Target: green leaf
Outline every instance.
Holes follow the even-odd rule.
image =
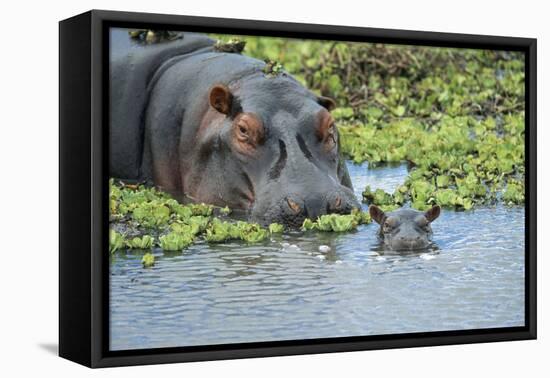
[[[150,253],[146,253],[142,258],[142,260],[141,261],[144,268],[148,268],[153,267],[155,263],[155,259],[154,255]]]
[[[399,117],[401,117],[405,114],[406,108],[404,106],[400,105],[394,109],[394,114]]]
[[[284,226],[280,224],[276,223],[271,223],[269,226],[269,231],[271,234],[276,233],[280,233],[284,232]]]
[[[126,245],[124,236],[121,234],[112,229],[110,229],[109,246],[110,253],[113,253],[118,250],[122,249]]]
[[[315,222],[308,218],[306,218],[303,223],[301,227],[302,231],[307,231],[316,229],[317,225]]]
[[[168,251],[178,251],[182,250],[192,244],[194,240],[193,236],[189,234],[185,234],[177,232],[171,232],[165,235],[164,235],[159,238],[160,246],[163,250]]]
[[[126,245],[131,249],[139,249],[143,250],[152,248],[154,240],[150,235],[144,235],[140,237],[135,237],[129,240],[127,240]]]

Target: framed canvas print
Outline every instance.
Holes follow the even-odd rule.
[[[91,367],[97,367],[527,339],[536,338],[536,138],[536,40],[532,39],[102,11],[92,11],[60,22],[60,356]]]

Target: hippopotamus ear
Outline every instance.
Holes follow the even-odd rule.
[[[369,208],[369,213],[372,219],[376,221],[378,224],[382,224],[384,221],[386,217],[385,213],[378,207],[375,205],[370,205]]]
[[[424,215],[429,222],[432,222],[439,217],[440,213],[441,210],[439,205],[435,205],[430,209],[425,212]]]
[[[330,111],[336,108],[336,102],[331,98],[323,96],[318,96],[318,103],[325,108]]]
[[[211,88],[209,96],[210,105],[219,112],[226,115],[229,115],[231,111],[233,99],[233,96],[228,87],[222,84],[218,84]]]

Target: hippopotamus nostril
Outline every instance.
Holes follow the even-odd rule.
[[[294,213],[298,214],[302,210],[299,204],[287,197],[286,200],[287,203],[290,208]]]
[[[341,207],[342,201],[341,197],[337,196],[335,201],[334,203],[334,207],[335,209],[339,209]]]
[[[343,202],[341,197],[337,195],[333,198],[328,198],[326,208],[327,206],[327,213],[338,213],[343,212]]]

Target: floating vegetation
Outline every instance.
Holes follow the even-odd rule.
[[[408,201],[416,209],[427,209],[436,203],[449,209],[468,210],[480,205],[490,205],[500,201],[507,205],[522,205],[525,199],[525,117],[525,60],[522,52],[392,45],[365,43],[313,41],[258,37],[242,37],[247,43],[247,55],[284,65],[286,71],[316,93],[334,98],[339,106],[331,112],[337,121],[342,152],[356,163],[369,162],[369,167],[387,163],[408,162],[411,174],[395,193],[364,193],[363,201],[388,208],[400,206]]]
[[[110,232],[110,252],[126,249],[148,250],[158,247],[166,251],[182,251],[197,242],[222,243],[231,240],[240,241],[250,244],[264,242],[270,235],[285,232],[285,226],[274,222],[265,228],[258,224],[243,221],[225,220],[214,215],[219,213],[224,217],[230,212],[229,208],[220,208],[205,204],[181,204],[168,195],[153,188],[130,185],[110,180],[111,227]],[[355,210],[349,215],[339,215],[335,214],[325,215],[314,221],[306,220],[304,229],[341,232],[355,230],[359,224],[365,224],[371,222],[368,213]],[[311,222],[312,226],[307,229],[307,222]]]
[[[256,223],[249,223],[240,221],[235,223],[224,221],[214,218],[206,230],[205,241],[212,243],[221,243],[232,239],[235,240],[242,240],[248,243],[257,243],[263,241],[269,236],[269,232]]]
[[[269,235],[269,231],[263,228],[259,225],[254,223],[237,222],[237,226],[239,233],[240,239],[248,243],[257,243],[267,239]]]
[[[228,222],[221,221],[218,219],[213,219],[206,230],[205,240],[210,243],[221,243],[231,239],[235,239],[239,238],[239,234],[236,228],[232,223]]]
[[[355,208],[350,215],[329,214],[320,216],[317,220],[305,219],[301,227],[302,231],[306,231],[313,230],[327,232],[342,232],[355,230],[361,224],[367,224],[371,222],[370,215],[366,212],[361,211]]]
[[[133,238],[126,241],[126,246],[131,249],[140,249],[142,250],[151,249],[153,245],[154,239],[149,235],[144,235],[140,237],[133,237]]]
[[[163,250],[170,251],[179,251],[184,249],[191,245],[194,241],[194,237],[192,233],[174,232],[169,233],[159,237],[159,245]]]
[[[413,165],[406,182],[392,195],[366,188],[363,197],[365,202],[380,205],[402,205],[404,201],[410,200],[413,206],[421,210],[437,203],[445,207],[467,210],[481,204],[492,204],[498,201],[497,193],[501,192],[511,183],[510,187],[518,194],[504,198],[506,204],[522,204],[524,200],[524,156],[525,152],[523,130],[524,126],[523,113],[504,116],[498,133],[491,120],[479,121],[469,117],[450,118],[444,115],[438,124],[426,129],[415,120],[403,119],[382,128],[370,125],[344,126],[340,128],[343,150],[358,162],[366,160],[373,164],[384,162],[400,162],[407,161]]]
[[[170,217],[170,209],[160,201],[156,200],[139,204],[132,212],[132,218],[142,225],[146,227],[153,227],[163,225],[167,223]]]
[[[150,253],[146,253],[142,258],[142,260],[141,261],[144,268],[148,268],[153,267],[155,263],[155,259],[154,255]]]
[[[509,205],[516,204],[524,203],[525,199],[525,190],[523,181],[513,180],[509,180],[506,188],[502,195],[502,200]]]
[[[126,245],[125,242],[123,235],[111,229],[110,231],[109,246],[110,253],[113,253],[118,250],[122,249]]]
[[[281,224],[275,223],[273,223],[269,225],[268,229],[271,234],[278,233],[283,233],[284,231],[284,226]]]
[[[370,204],[374,204],[380,207],[384,211],[390,211],[394,210],[402,205],[404,201],[404,197],[399,195],[400,191],[397,191],[395,196],[386,192],[381,189],[377,189],[373,192],[368,185],[362,193],[363,202]]]

